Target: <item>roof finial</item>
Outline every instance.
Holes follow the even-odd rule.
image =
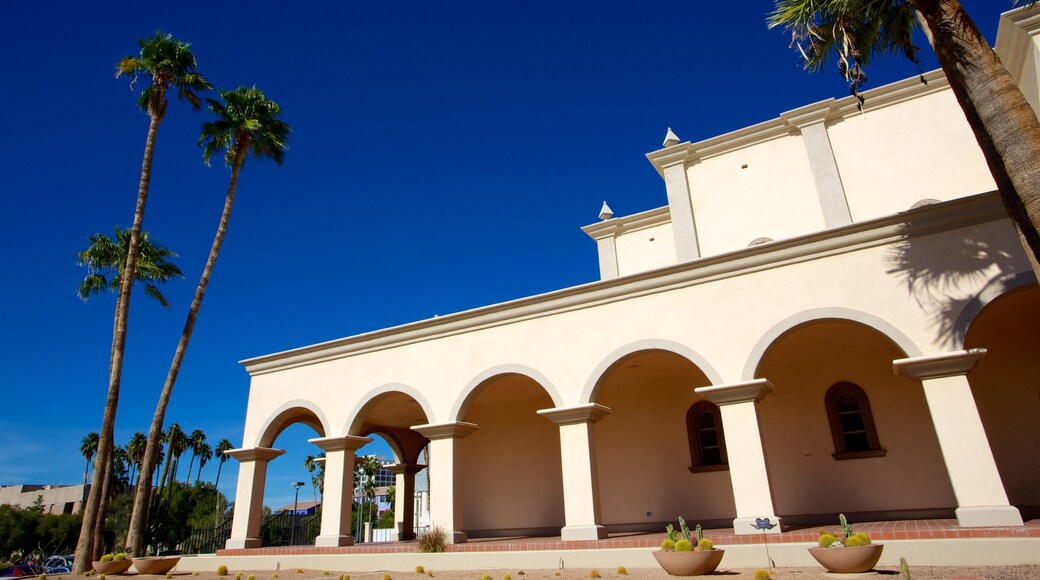
[[[681,141],[675,134],[669,126],[663,145],[665,147],[669,147],[677,144]]]
[[[611,219],[613,216],[613,212],[606,202],[605,200],[602,205],[601,210],[599,216],[600,219],[605,221]]]

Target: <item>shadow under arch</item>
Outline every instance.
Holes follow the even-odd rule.
[[[965,339],[972,324],[985,307],[997,299],[1013,291],[1030,284],[1036,284],[1037,280],[1030,270],[997,277],[989,281],[979,293],[967,299],[961,304],[957,315],[953,316],[948,329],[942,329],[943,333],[948,336],[954,350],[963,348]]]
[[[318,406],[308,400],[299,399],[288,401],[277,408],[265,421],[254,443],[255,447],[271,447],[279,434],[292,424],[301,423],[311,428],[321,437],[327,436],[330,432],[327,419]]]
[[[580,397],[578,404],[586,404],[594,402],[598,390],[609,371],[622,360],[633,354],[644,351],[665,351],[683,357],[700,369],[708,379],[711,385],[718,385],[723,383],[721,376],[707,360],[704,356],[692,349],[680,343],[662,339],[644,339],[623,346],[612,352],[599,363],[594,369],[587,380]]]
[[[510,363],[496,366],[485,370],[471,380],[459,395],[448,417],[448,422],[461,421],[460,417],[465,416],[469,406],[482,386],[486,385],[490,379],[503,375],[521,375],[533,381],[541,387],[551,399],[554,407],[562,407],[564,403],[556,388],[548,378],[538,371],[524,365]]]
[[[923,352],[909,337],[893,324],[873,314],[853,309],[841,307],[825,307],[806,310],[787,317],[774,325],[759,339],[751,351],[746,362],[741,376],[741,380],[753,380],[762,361],[772,346],[783,336],[796,328],[808,323],[832,320],[847,321],[858,323],[873,329],[893,343],[908,357],[922,356]]]
[[[366,413],[388,396],[395,394],[401,394],[409,397],[418,403],[428,422],[434,422],[434,416],[433,411],[429,403],[420,391],[410,386],[399,383],[389,383],[378,387],[367,393],[361,398],[350,414],[342,432],[345,435],[356,435],[367,436],[367,433],[360,432],[363,427]]]
[[[394,455],[395,461],[399,463],[417,463],[420,452],[428,442],[426,438],[411,429],[412,426],[429,423],[432,419],[433,412],[427,399],[416,388],[400,383],[388,383],[371,390],[360,399],[351,413],[344,427],[343,434],[353,436],[366,436],[376,434],[386,441]]]

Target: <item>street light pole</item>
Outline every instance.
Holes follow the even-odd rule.
[[[290,545],[296,545],[296,526],[298,507],[298,500],[299,490],[304,486],[304,482],[298,481],[291,484],[295,489],[295,496],[292,523]]]

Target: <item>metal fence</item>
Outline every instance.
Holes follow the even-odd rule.
[[[230,538],[232,518],[228,517],[219,526],[212,528],[193,528],[190,532],[188,537],[182,545],[182,554],[207,554],[214,553],[219,549],[223,549],[229,537]]]

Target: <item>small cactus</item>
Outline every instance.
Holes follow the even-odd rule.
[[[703,537],[703,533],[702,528],[700,524],[697,524],[695,528],[698,543],[700,543],[700,541],[704,539]]]
[[[193,571],[191,575],[194,577],[196,577],[200,575],[198,571]]]
[[[910,570],[907,562],[905,558],[901,557],[900,560],[900,575],[903,580],[911,580]]]
[[[503,576],[502,580],[511,580],[511,575],[507,573]]]
[[[110,553],[102,555],[100,561],[103,562],[110,562],[114,560],[114,555]]]
[[[235,580],[241,580],[242,576],[242,574],[241,572],[237,572],[235,576]]]
[[[426,572],[426,576],[431,577],[435,576],[434,575],[432,570],[427,570]]]
[[[273,579],[277,579],[279,578],[279,574],[277,573],[273,573],[272,576]]]
[[[620,566],[616,569],[616,573],[619,575],[627,575],[627,570],[624,566]]]
[[[127,559],[128,555],[124,552],[119,552],[121,553],[116,553],[114,556],[114,560],[117,561],[124,561]]]
[[[592,579],[601,578],[600,574],[597,570],[593,570],[589,572],[589,578],[594,578]]]
[[[216,570],[216,574],[219,576],[226,576],[228,573],[228,569],[226,565],[219,565]]]
[[[711,551],[714,549],[713,544],[710,539],[701,538],[697,544],[697,551]]]
[[[828,548],[837,541],[837,537],[832,534],[826,533],[821,530],[818,540],[818,546],[821,548]]]
[[[869,537],[866,533],[860,532],[850,537],[845,540],[845,547],[858,547],[870,545],[871,541]]]
[[[678,540],[678,533],[670,523],[666,527],[666,532],[668,537],[673,543]]]
[[[392,576],[390,574],[386,573],[382,575],[382,580],[392,580]]]
[[[482,575],[481,580],[492,580],[492,578],[490,574],[485,573],[485,574]]]
[[[350,580],[350,575],[345,573],[341,573],[339,577],[339,580]]]
[[[764,569],[757,569],[754,573],[753,580],[771,580],[771,575],[769,571]]]
[[[676,542],[670,539],[665,539],[660,546],[661,551],[675,551]]]
[[[561,576],[561,573],[558,571],[557,570],[554,574],[554,576]]]
[[[839,514],[839,521],[842,529],[842,533],[843,539],[847,539],[853,536],[854,533],[851,525],[847,521],[845,514]]]
[[[322,576],[329,576],[330,574],[330,572],[328,571],[323,571],[322,574]]]
[[[167,572],[165,576],[166,580],[170,580],[174,577],[173,576],[172,572]]]
[[[255,576],[253,575],[249,575],[247,578],[247,580],[256,580]]]
[[[420,565],[415,567],[415,572],[419,574],[423,574],[425,571],[424,567]]]
[[[675,552],[688,552],[693,550],[693,546],[690,540],[682,539],[675,543]]]
[[[684,519],[680,516],[678,519],[683,536],[685,540],[690,541],[691,539],[691,534],[689,528],[686,523]]]
[[[98,580],[105,580],[106,576],[105,574],[99,574],[98,576]]]

